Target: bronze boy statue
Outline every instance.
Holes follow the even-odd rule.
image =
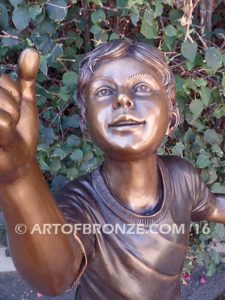
[[[0,181],[1,193],[0,202],[6,224],[11,254],[19,273],[35,288],[46,295],[59,295],[76,283],[75,300],[179,300],[180,277],[188,245],[188,237],[190,222],[204,220],[225,223],[225,195],[213,195],[205,185],[194,168],[186,160],[172,156],[157,156],[157,150],[165,136],[171,134],[178,124],[179,116],[176,100],[174,78],[161,52],[150,45],[117,40],[101,45],[87,55],[80,65],[78,96],[82,114],[86,122],[89,133],[95,143],[103,150],[105,157],[104,164],[92,172],[67,184],[56,197],[56,204],[43,178],[35,158],[35,152],[38,136],[38,117],[35,102],[35,82],[38,71],[39,59],[38,55],[34,50],[28,49],[21,54],[19,61],[19,82],[15,82],[3,74],[0,79]],[[42,228],[56,224],[58,231],[44,233],[34,229],[37,224]],[[68,234],[59,229],[68,224],[75,224],[77,230]],[[22,226],[27,229],[26,234],[17,234]]]

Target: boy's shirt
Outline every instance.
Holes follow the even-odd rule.
[[[152,215],[139,215],[125,208],[111,193],[101,173],[101,167],[92,172],[73,181],[66,185],[57,196],[57,201],[68,223],[76,224],[77,236],[84,253],[84,259],[81,266],[80,275],[77,281],[75,300],[144,300],[159,300],[163,299],[176,300],[180,298],[180,278],[188,246],[188,238],[191,221],[198,221],[203,220],[212,213],[215,203],[215,198],[190,163],[183,159],[172,156],[162,156],[157,159],[163,186],[163,199],[160,209]]]

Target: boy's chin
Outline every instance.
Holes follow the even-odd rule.
[[[119,160],[124,161],[140,159],[149,156],[154,155],[157,151],[160,144],[158,139],[146,138],[145,140],[143,137],[139,136],[135,138],[126,136],[122,137],[102,136],[96,136],[98,137],[92,135],[91,137],[94,142],[104,153],[106,157],[110,157]]]
[[[147,148],[139,147],[133,145],[129,145],[122,147],[119,145],[112,145],[104,149],[102,149],[106,157],[113,159],[124,161],[130,161],[145,158],[148,156],[155,155],[157,151],[157,149],[148,147]]]

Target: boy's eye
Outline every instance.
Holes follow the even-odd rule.
[[[149,85],[145,83],[140,83],[138,84],[134,87],[133,91],[137,93],[147,93],[151,92],[151,89]]]
[[[112,93],[113,93],[111,89],[107,88],[103,88],[99,90],[98,90],[96,94],[96,96],[102,97],[112,95]]]

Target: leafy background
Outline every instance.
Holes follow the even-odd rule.
[[[79,115],[76,99],[76,90],[78,66],[84,54],[103,42],[114,39],[123,38],[146,42],[161,48],[176,76],[177,99],[181,115],[181,122],[173,137],[166,139],[159,150],[159,154],[173,154],[186,158],[196,166],[204,179],[213,192],[225,192],[224,175],[225,163],[224,151],[225,113],[225,30],[224,25],[225,13],[223,2],[215,8],[212,19],[212,29],[204,33],[200,18],[199,4],[195,7],[192,14],[191,6],[182,6],[183,1],[161,0],[146,1],[142,0],[96,0],[92,1],[62,0],[37,1],[13,0],[0,0],[0,72],[9,73],[13,79],[17,79],[17,59],[22,50],[27,47],[33,47],[39,50],[41,57],[41,64],[37,84],[37,102],[41,122],[39,143],[37,151],[37,157],[45,176],[54,192],[67,180],[72,179],[95,168],[103,159],[102,153],[91,141],[84,138],[80,130]],[[204,234],[201,230],[205,222],[200,224],[199,232],[193,227],[190,236],[190,245],[184,270],[190,273],[195,263],[205,267],[207,275],[212,275],[216,269],[223,269],[222,259],[215,250],[214,246],[225,242],[225,232],[223,224],[210,224],[210,234]],[[192,4],[191,0],[185,2]]]

